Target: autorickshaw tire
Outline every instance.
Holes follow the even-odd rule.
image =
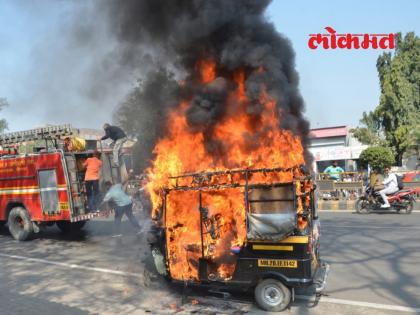
[[[289,288],[284,285],[281,281],[274,279],[269,278],[261,281],[256,287],[254,293],[256,301],[259,307],[266,311],[277,312],[282,311],[287,308],[291,300],[291,292]]]
[[[85,225],[86,221],[71,222],[67,221],[57,221],[56,224],[57,226],[63,233],[68,234],[80,231],[83,227]]]
[[[14,239],[19,241],[23,241],[28,240],[32,236],[33,232],[33,225],[30,217],[28,212],[25,208],[21,207],[15,207],[11,209],[8,218],[8,224],[9,230]]]

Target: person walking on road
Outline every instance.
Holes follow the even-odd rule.
[[[381,205],[381,208],[390,208],[390,205],[388,199],[386,195],[388,194],[392,194],[398,191],[399,190],[398,186],[398,182],[396,174],[392,173],[390,173],[390,168],[385,166],[384,170],[385,178],[383,182],[385,188],[379,191],[380,194],[385,204]]]
[[[92,212],[97,210],[99,194],[99,184],[100,174],[102,166],[102,162],[100,159],[100,153],[96,150],[91,158],[90,156],[83,164],[86,169],[85,176],[85,181],[86,191],[88,202],[89,211]]]
[[[117,126],[113,126],[107,123],[106,122],[103,126],[105,133],[105,135],[99,140],[105,140],[109,138],[113,141],[113,161],[115,165],[115,166],[119,166],[119,160],[120,150],[123,144],[127,141],[127,137],[125,133],[121,128]]]
[[[116,235],[120,235],[120,227],[122,218],[125,213],[130,222],[138,231],[138,234],[141,230],[141,226],[133,214],[132,210],[133,204],[131,197],[124,191],[124,186],[119,183],[114,185],[108,180],[105,184],[107,191],[102,203],[108,202],[112,202],[115,206],[115,214],[114,227]]]

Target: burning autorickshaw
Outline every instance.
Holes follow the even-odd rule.
[[[156,267],[159,273],[174,281],[194,285],[208,285],[215,288],[236,289],[254,289],[255,300],[262,309],[269,311],[280,311],[286,308],[294,296],[294,288],[299,287],[306,287],[314,284],[317,292],[321,291],[325,285],[329,265],[320,261],[319,252],[319,226],[314,199],[315,184],[303,166],[287,168],[240,169],[186,174],[169,178],[169,185],[161,191],[162,202],[159,212],[155,214],[153,232],[149,238]]]

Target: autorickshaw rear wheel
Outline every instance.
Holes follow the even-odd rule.
[[[291,290],[278,280],[269,278],[271,279],[263,279],[256,287],[254,293],[256,301],[259,307],[266,311],[278,312],[282,311],[287,308],[291,300]]]
[[[16,240],[20,241],[24,241],[30,238],[33,233],[33,225],[30,216],[28,212],[25,208],[21,207],[15,207],[11,209],[8,218],[8,224],[9,230],[11,234]]]

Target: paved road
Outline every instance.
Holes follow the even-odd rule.
[[[32,241],[21,243],[15,242],[4,229],[0,235],[0,314],[165,314],[169,313],[186,314],[193,312],[197,314],[239,314],[246,312],[253,314],[263,314],[248,301],[232,302],[196,297],[198,304],[190,297],[183,298],[179,291],[146,272],[149,260],[143,237],[135,235],[128,224],[124,225],[126,232],[123,238],[111,238],[112,220],[88,222],[85,232],[71,238],[65,238],[53,227]],[[420,244],[420,212],[409,215],[384,214],[358,215],[350,213],[322,212],[322,255],[331,265],[331,272],[325,296],[318,302],[298,300],[284,314],[393,314],[409,311],[420,311]]]
[[[387,214],[373,214],[367,215],[322,213],[322,229],[323,233],[322,248],[324,258],[331,263],[332,270],[327,292],[335,298],[351,299],[361,301],[409,306],[420,308],[420,214],[416,213],[409,215]]]

